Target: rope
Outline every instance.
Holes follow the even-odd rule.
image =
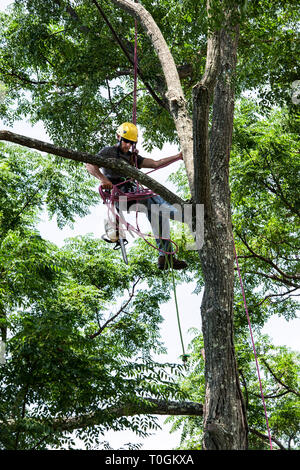
[[[126,197],[128,201],[134,201],[138,202],[153,196],[153,192],[150,190],[142,188],[137,192],[124,192],[119,189],[117,185],[123,185],[124,181],[116,185],[113,185],[113,189],[111,191],[106,191],[102,189],[101,184],[99,187],[99,193],[104,203],[107,207],[109,216],[112,213],[112,219],[109,219],[113,226],[116,224],[119,228],[120,231],[122,226],[131,233],[132,232],[143,238],[146,243],[153,248],[161,252],[166,255],[173,255],[178,251],[178,247],[176,243],[170,239],[166,238],[160,237],[160,239],[168,241],[176,248],[172,251],[167,252],[162,250],[152,243],[148,241],[146,237],[155,238],[154,235],[146,234],[140,231],[139,226],[135,227],[131,224],[125,220],[123,216],[116,212],[115,206],[115,202],[118,202],[121,196]]]
[[[138,65],[137,46],[137,20],[135,20],[135,35],[134,54],[134,83],[133,102],[133,106],[132,121],[136,126],[137,116],[137,77]]]
[[[263,404],[266,423],[267,428],[270,447],[271,451],[273,449],[272,445],[272,441],[270,429],[268,419],[265,401],[260,373],[260,370],[257,355],[253,336],[250,318],[248,311],[243,283],[239,266],[237,254],[235,244],[233,240],[234,250],[237,268],[239,278],[243,297],[244,305],[248,323],[250,333],[255,360],[260,389],[262,401]]]
[[[134,83],[133,98],[133,102],[132,121],[135,126],[137,122],[137,76],[138,66],[137,45],[137,20],[135,20],[135,31],[134,52]],[[134,143],[132,147],[132,153],[136,168],[138,168],[137,158],[138,154],[136,147],[136,143]],[[140,183],[136,182],[138,190],[139,190],[139,184]]]
[[[173,261],[172,256],[170,262],[168,258],[166,258],[169,269],[171,267],[170,271],[171,273],[174,296],[176,311],[177,321],[178,327],[181,343],[182,349],[182,353],[181,358],[184,364],[187,362],[189,355],[185,353],[185,351],[183,337],[180,319],[178,303],[177,298],[176,288],[175,281],[173,266]]]

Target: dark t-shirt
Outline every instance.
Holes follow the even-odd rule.
[[[102,157],[109,158],[120,158],[128,163],[135,165],[135,162],[132,162],[132,151],[125,154],[121,151],[118,144],[114,146],[104,147],[97,155]],[[112,170],[105,168],[101,168],[101,171],[105,177],[107,177],[113,184],[117,184],[125,180],[119,175]],[[140,170],[144,158],[139,155],[137,157],[137,165]]]

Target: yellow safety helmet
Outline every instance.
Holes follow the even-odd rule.
[[[138,138],[138,130],[136,126],[132,123],[128,122],[125,122],[118,127],[117,131],[117,135],[118,135],[122,138],[124,138],[133,142],[137,142]]]

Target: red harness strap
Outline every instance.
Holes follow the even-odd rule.
[[[126,197],[128,202],[136,201],[137,203],[155,195],[152,191],[146,188],[139,187],[138,192],[125,192],[118,188],[119,185],[124,185],[124,182],[114,185],[112,191],[104,191],[100,184],[99,189],[99,193],[104,203],[107,207],[108,211],[109,222],[114,226],[115,224],[121,231],[123,226],[123,228],[128,231],[131,235],[135,234],[144,239],[146,243],[155,249],[166,255],[173,255],[178,251],[178,247],[176,243],[170,239],[160,237],[160,239],[168,241],[175,246],[175,249],[171,251],[163,251],[163,250],[147,240],[148,236],[154,238],[154,235],[146,234],[139,229],[137,217],[138,212],[136,209],[136,227],[126,221],[122,215],[116,210],[115,203],[118,202],[120,197]]]
[[[249,328],[252,344],[253,351],[255,359],[258,379],[260,388],[261,395],[264,411],[269,441],[270,448],[272,451],[272,441],[270,429],[268,419],[265,401],[260,373],[260,370],[255,346],[249,314],[247,306],[242,278],[239,266],[238,259],[234,241],[233,242],[234,252],[236,261],[237,269],[239,277],[241,288],[245,310]]]

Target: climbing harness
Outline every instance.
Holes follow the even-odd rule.
[[[251,324],[250,317],[247,306],[245,293],[241,274],[238,261],[238,258],[234,241],[233,242],[234,252],[240,284],[243,298],[244,306],[250,333],[253,351],[255,359],[257,374],[259,382],[260,390],[264,411],[269,441],[270,449],[273,451],[271,434],[269,424],[266,407],[264,395],[263,391],[259,365],[254,341]]]
[[[132,204],[141,202],[156,195],[152,190],[142,187],[142,185],[137,186],[136,182],[131,179],[126,179],[126,180],[114,185],[113,186],[112,190],[104,190],[100,184],[99,189],[99,193],[108,211],[108,220],[112,227],[117,227],[119,233],[123,230],[123,234],[127,230],[131,235],[135,234],[144,239],[146,243],[166,255],[173,255],[179,250],[175,242],[168,238],[159,237],[162,239],[168,241],[175,246],[175,249],[171,251],[163,251],[155,245],[147,240],[148,237],[154,237],[154,235],[146,234],[141,231],[138,225],[137,216],[138,211],[136,211],[136,227],[126,221],[122,214],[116,209],[116,204],[117,206],[121,198],[125,199],[129,205]]]

